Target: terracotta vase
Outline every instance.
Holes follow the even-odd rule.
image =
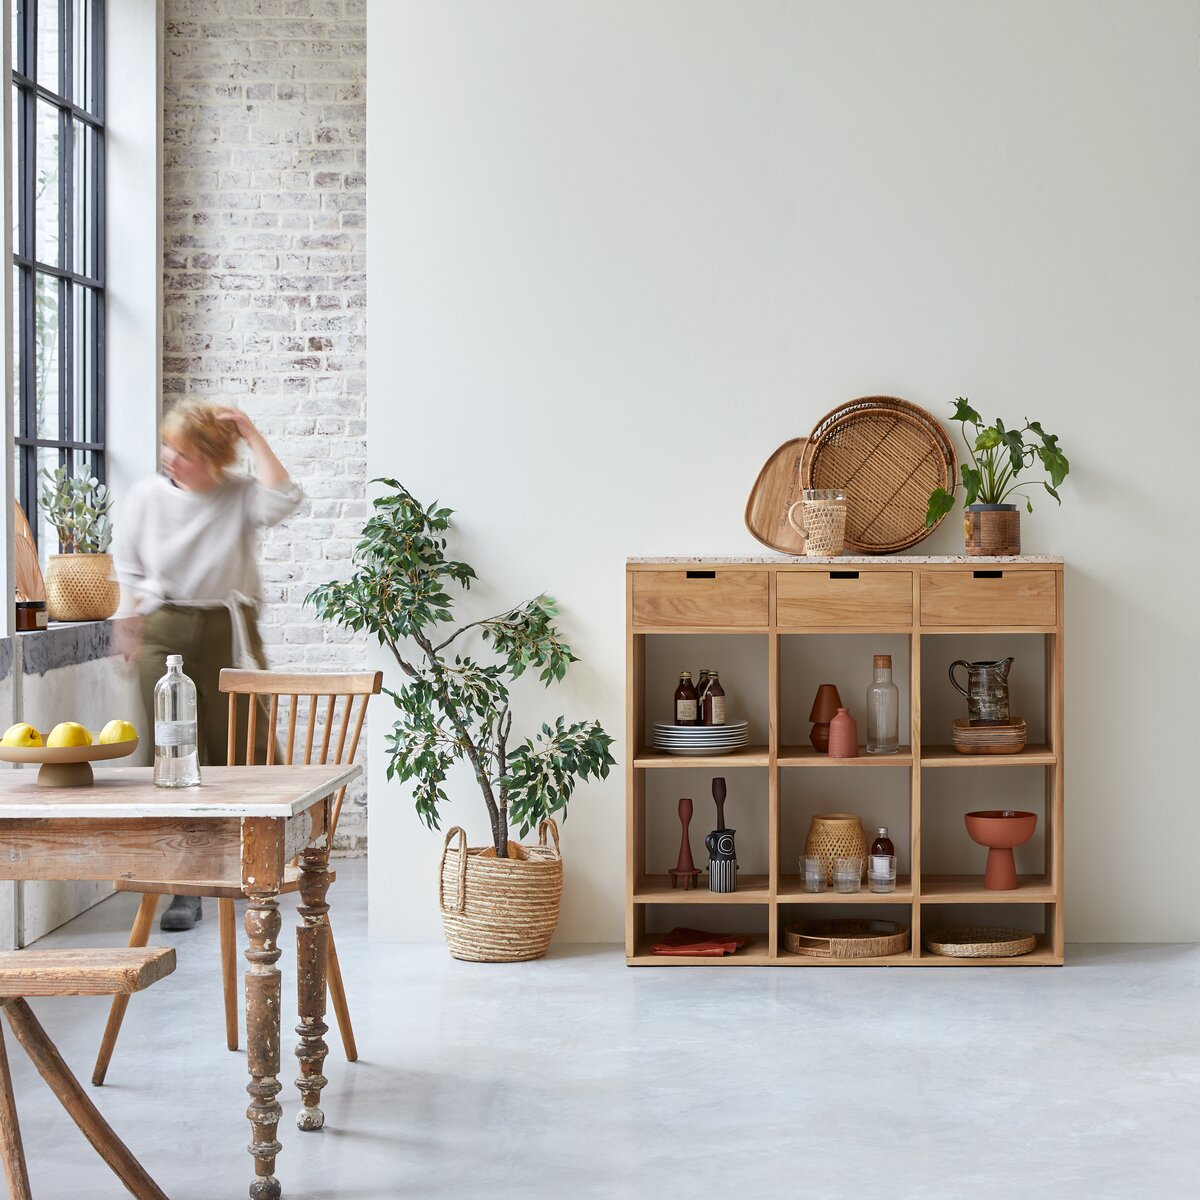
[[[858,816],[842,813],[816,814],[812,819],[805,843],[805,854],[820,857],[827,885],[832,883],[833,860],[837,857],[859,857],[863,860],[865,869],[867,841],[861,820]]]
[[[814,723],[810,735],[811,744],[819,753],[827,753],[829,742],[829,725],[842,703],[837,687],[829,683],[823,683],[818,688],[808,720]]]
[[[853,758],[858,756],[859,747],[857,726],[854,719],[845,707],[839,707],[836,714],[830,723],[828,749],[829,756],[835,758]]]

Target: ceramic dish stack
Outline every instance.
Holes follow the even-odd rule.
[[[1026,745],[1026,721],[1021,717],[1004,724],[972,724],[966,717],[954,720],[953,731],[953,745],[958,752],[966,754],[1018,754]]]
[[[749,726],[747,720],[729,722],[720,726],[683,726],[656,722],[653,727],[651,744],[671,755],[706,757],[730,753],[749,745]]]

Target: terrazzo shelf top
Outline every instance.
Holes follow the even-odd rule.
[[[1063,556],[1033,555],[1007,556],[914,556],[895,555],[845,556],[832,557],[772,554],[764,555],[724,557],[715,555],[627,557],[626,564],[769,564],[773,565],[794,564],[820,565],[825,564],[891,564],[936,565],[954,564],[965,565],[996,564],[1063,564]]]

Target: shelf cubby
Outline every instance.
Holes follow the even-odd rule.
[[[741,560],[653,559],[627,563],[627,861],[626,952],[629,965],[881,966],[1060,965],[1063,961],[1063,565],[1057,558],[894,558],[826,560],[773,556]],[[898,851],[897,890],[888,894],[803,893],[795,867],[813,814],[836,811],[858,813],[870,839],[877,824],[886,824]],[[834,682],[865,735],[864,699],[874,654],[890,653],[900,697],[900,753],[832,759],[810,746],[808,714],[818,684]],[[1012,712],[1027,721],[1029,743],[1018,755],[961,755],[949,743],[953,719],[965,714],[965,703],[945,679],[951,661],[1011,657]],[[668,720],[679,670],[719,669],[732,717],[749,720],[752,744],[731,754],[692,758],[667,755],[651,746],[652,723]],[[881,959],[823,959],[791,954],[782,943],[787,922],[840,911],[862,917],[877,912],[912,921],[913,950]],[[693,798],[692,849],[698,868],[707,865],[702,838],[712,826],[710,780],[720,774],[728,780],[727,823],[736,829],[740,872],[736,893],[711,894],[702,868],[697,890],[672,889],[669,874],[679,847],[678,796]],[[987,851],[967,837],[962,814],[973,809],[1002,807],[1033,810],[1040,816],[1034,838],[1016,851],[1019,885],[1013,892],[987,892],[982,883]],[[1011,925],[1038,933],[1038,949],[1020,958],[958,959],[932,955],[921,949],[922,928],[959,923]],[[751,944],[729,958],[652,956],[650,947],[673,923],[720,932],[749,931]]]

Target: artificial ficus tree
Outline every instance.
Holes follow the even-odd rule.
[[[368,631],[393,655],[403,675],[399,689],[385,688],[399,714],[388,737],[388,778],[414,782],[415,808],[429,828],[440,829],[440,806],[449,799],[443,785],[451,765],[459,759],[470,763],[487,809],[497,856],[507,857],[510,826],[524,835],[547,815],[564,814],[578,781],[606,777],[615,761],[610,752],[613,740],[596,720],[569,722],[561,715],[534,738],[512,739],[513,717],[508,686],[532,666],[546,686],[561,680],[576,658],[555,627],[556,603],[544,594],[497,615],[463,624],[442,636],[455,617],[451,586],[467,590],[476,575],[470,566],[445,556],[452,509],[422,505],[396,479],[374,480],[391,490],[373,501],[373,513],[354,552],[351,578],[319,585],[306,599],[323,618],[356,632]],[[494,659],[487,663],[464,653],[462,637],[474,630]]]

